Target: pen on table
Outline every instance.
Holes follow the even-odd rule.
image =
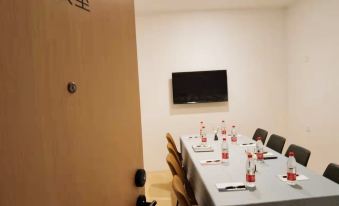
[[[285,175],[281,177],[286,178],[287,178],[287,175]],[[296,176],[299,176],[299,174],[296,174]]]
[[[244,145],[251,145],[255,143],[243,143],[245,144],[241,144]]]
[[[215,162],[220,162],[220,160],[215,160],[211,161],[213,160],[209,160],[207,161],[206,162],[206,163]]]

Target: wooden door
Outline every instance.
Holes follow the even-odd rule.
[[[0,0],[0,44],[0,190],[0,206],[7,206],[134,206],[138,195],[144,193],[143,189],[137,189],[134,185],[134,175],[136,170],[143,167],[137,61],[133,0]],[[78,90],[71,95],[67,90],[67,82],[75,82]]]

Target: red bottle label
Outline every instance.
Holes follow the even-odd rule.
[[[229,156],[228,152],[222,152],[222,159],[229,159]]]
[[[235,136],[234,135],[231,139],[232,142],[237,142],[237,137]]]
[[[222,130],[222,134],[225,135],[226,135],[226,130]]]
[[[255,175],[252,175],[246,174],[246,181],[249,182],[255,182]]]
[[[296,179],[296,173],[287,173],[287,180],[291,181],[295,181]]]
[[[207,142],[207,138],[205,137],[203,137],[202,140],[202,142]]]
[[[256,153],[257,159],[259,160],[263,160],[264,158],[264,157],[263,153]]]

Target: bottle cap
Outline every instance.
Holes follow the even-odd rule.
[[[223,141],[226,141],[226,138],[223,138]]]
[[[256,138],[257,141],[262,139],[261,138],[260,136]]]
[[[250,153],[248,153],[248,158],[252,158],[252,154]]]
[[[289,152],[289,156],[294,156],[295,155],[294,152]]]

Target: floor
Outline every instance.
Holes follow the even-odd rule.
[[[172,190],[171,183],[172,179],[172,175],[170,171],[169,170],[167,171],[147,172],[147,180],[145,186],[145,190],[146,196],[148,201],[155,200],[157,201],[157,206],[175,206],[176,204],[176,199],[175,195]]]

